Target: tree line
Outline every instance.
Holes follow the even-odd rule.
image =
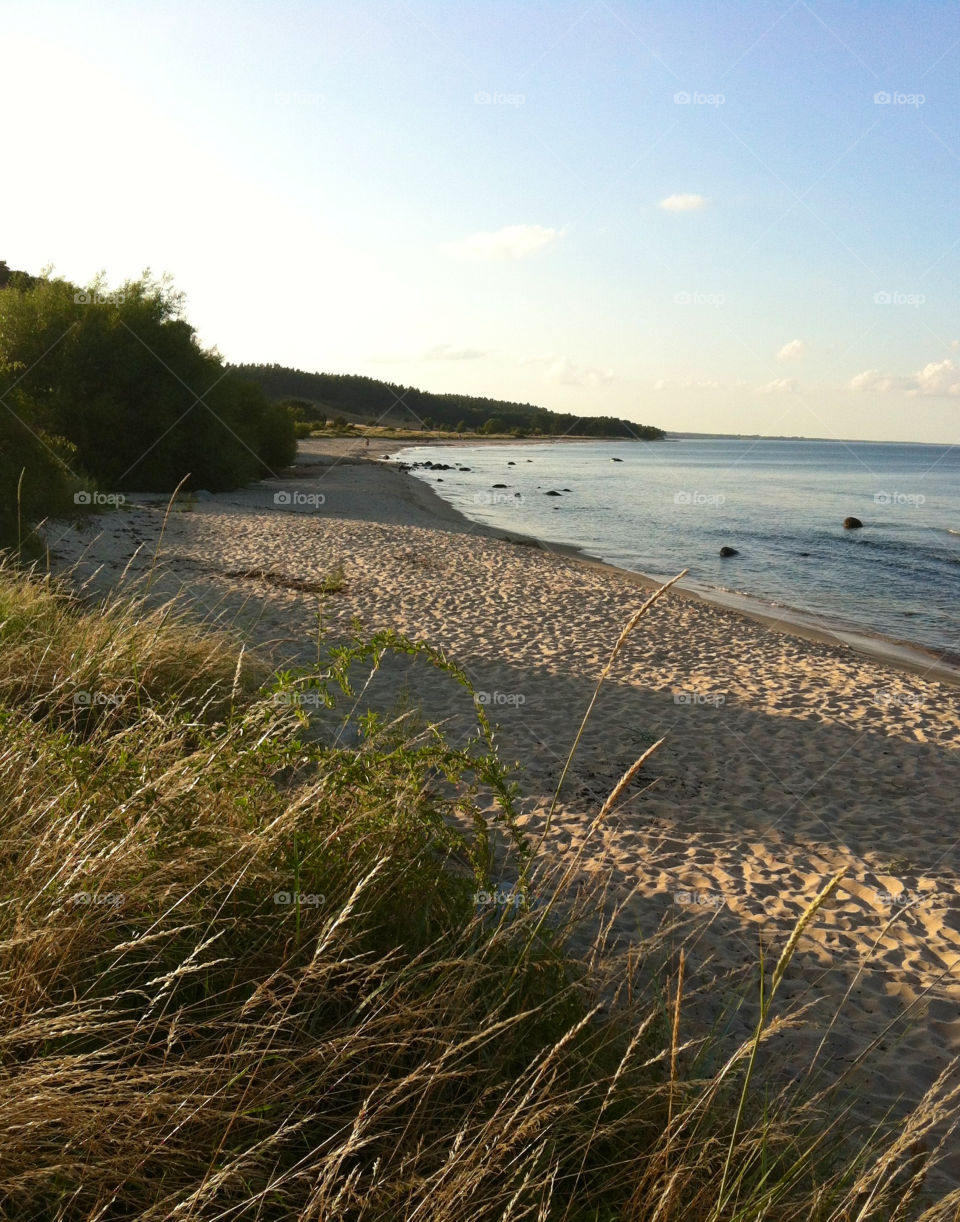
[[[548,436],[569,435],[635,438],[642,440],[660,440],[666,435],[662,429],[609,416],[579,417],[569,413],[558,413],[539,406],[457,394],[438,394],[362,376],[307,372],[274,364],[247,364],[234,367],[239,374],[256,382],[274,400],[297,399],[314,406],[316,418],[347,412],[374,421],[386,416],[390,423],[403,423],[413,428],[434,427],[458,431],[539,433]]]

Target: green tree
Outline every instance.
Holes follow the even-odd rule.
[[[291,416],[295,420],[303,420],[313,416],[313,406],[309,401],[297,398],[287,398],[279,401],[279,406],[283,407]]]
[[[168,279],[154,280],[149,273],[111,293],[101,277],[85,289],[51,276],[21,279],[17,273],[0,293],[0,390],[10,385],[7,401],[13,413],[39,435],[58,439],[72,447],[74,477],[90,476],[108,490],[132,489],[170,491],[188,473],[193,487],[222,489],[236,486],[291,462],[295,444],[293,419],[287,411],[272,409],[263,390],[225,367],[217,352],[202,349],[183,313],[183,300]]]
[[[503,421],[496,417],[489,417],[484,423],[482,427],[481,432],[488,435],[505,432],[505,426]]]

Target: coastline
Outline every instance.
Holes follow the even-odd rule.
[[[648,931],[678,919],[692,936],[685,1007],[708,1024],[755,979],[758,942],[774,957],[826,879],[843,871],[842,885],[801,938],[783,995],[811,1007],[811,1028],[790,1037],[800,1065],[816,1053],[825,1074],[859,1073],[858,1087],[882,1109],[917,1100],[960,1048],[960,816],[960,707],[955,686],[897,664],[675,588],[653,606],[617,654],[554,810],[543,852],[562,863],[590,841],[575,877],[579,887],[605,889],[604,953],[627,963]],[[377,460],[383,449],[313,439],[284,478],[224,494],[200,494],[167,514],[167,496],[136,496],[120,511],[46,527],[55,569],[95,597],[152,573],[151,598],[186,595],[205,619],[231,626],[275,665],[316,666],[318,617],[335,639],[387,629],[428,642],[464,668],[494,723],[503,759],[518,763],[523,827],[539,837],[581,719],[624,625],[656,582],[583,555],[469,521],[425,483]],[[412,704],[455,742],[476,731],[470,699],[446,677],[414,659],[387,659],[361,691],[366,706],[386,714]],[[627,769],[659,738],[664,743],[599,826],[596,814]],[[748,1003],[725,1019],[731,1040],[750,1039],[753,1016]],[[857,1058],[874,1039],[881,1042],[862,1071]],[[960,1184],[960,1157],[951,1173]]]
[[[751,596],[710,589],[695,589],[681,583],[673,588],[677,596],[701,601],[742,615],[770,629],[795,635],[803,639],[849,649],[862,656],[912,674],[931,677],[955,687],[960,687],[960,658],[945,653],[940,655],[918,644],[877,633],[852,621],[827,628],[800,608],[770,604]],[[417,503],[443,521],[458,521],[491,537],[507,538],[527,542],[591,567],[619,574],[646,590],[656,590],[661,583],[652,576],[616,565],[573,545],[491,527],[475,521],[450,504],[424,480],[408,476],[412,498],[419,496],[412,488],[422,489],[424,495]],[[538,439],[472,441],[468,444],[499,445],[548,444],[573,440],[580,442],[591,439]],[[379,454],[369,460],[381,462],[389,458],[399,459],[406,450],[415,447],[403,445],[401,449]],[[464,442],[445,439],[430,442],[430,447],[463,447]],[[409,473],[391,466],[401,479]]]

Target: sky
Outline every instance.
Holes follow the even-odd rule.
[[[338,0],[334,2],[70,3],[6,0],[0,9],[4,69],[0,75],[5,181],[0,197],[0,259],[33,273],[45,266],[82,285],[103,270],[112,286],[149,269],[171,273],[202,341],[233,362],[275,362],[309,370],[363,374],[406,385],[528,402],[581,415],[611,414],[677,431],[957,442],[960,438],[960,5],[938,0],[733,0],[703,4],[687,0]]]

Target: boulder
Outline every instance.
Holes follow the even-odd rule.
[[[611,461],[616,462],[623,462],[623,459],[618,457],[612,457]]]
[[[494,489],[502,489],[508,487],[505,483],[497,483],[491,486]]]
[[[850,516],[844,519],[843,524],[844,529],[855,529],[862,528],[863,524],[861,520],[852,516]]]
[[[731,557],[739,554],[737,550],[728,546],[722,546],[719,553],[721,557]]]
[[[562,494],[555,490],[549,490],[543,495],[554,497],[560,496]]]

